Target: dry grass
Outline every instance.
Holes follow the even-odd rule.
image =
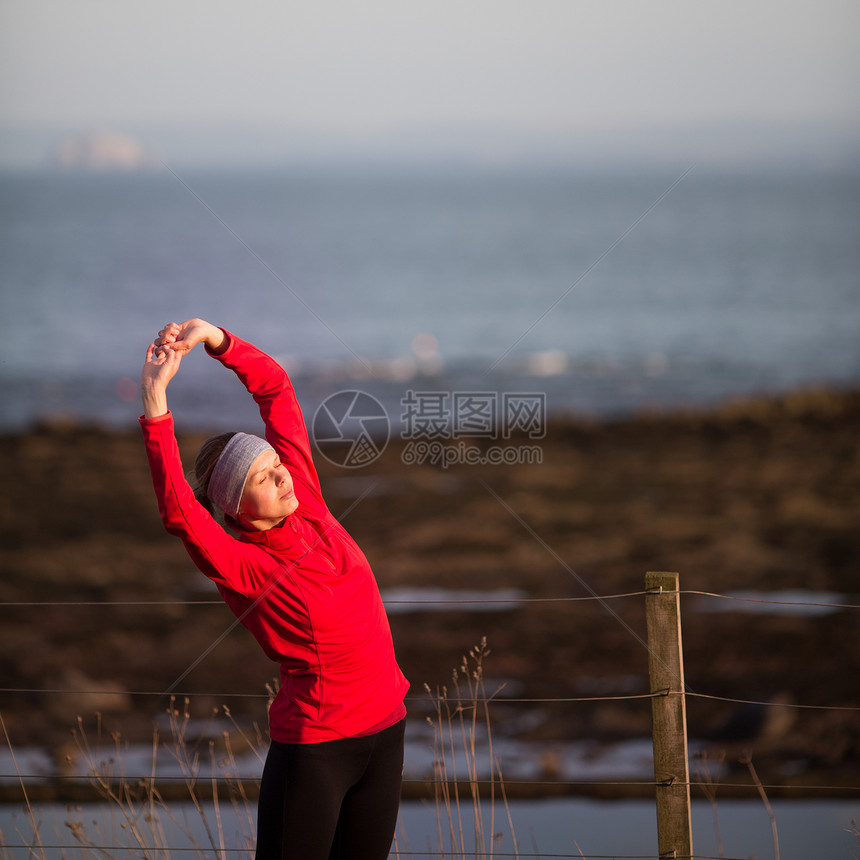
[[[187,857],[250,860],[254,856],[256,805],[241,777],[236,755],[250,751],[263,764],[267,743],[259,729],[247,734],[225,707],[219,712],[231,720],[232,731],[223,731],[217,739],[211,731],[193,732],[188,698],[179,707],[173,698],[168,708],[165,734],[156,729],[152,737],[150,774],[145,777],[127,774],[128,745],[118,732],[104,732],[100,718],[89,730],[80,717],[73,732],[79,765],[107,811],[98,822],[85,823],[72,807],[65,824],[77,844],[62,851],[66,859],[76,847],[81,860],[130,856],[144,860],[169,860],[180,846]],[[452,678],[452,684],[431,694],[433,703],[434,767],[429,779],[437,813],[437,845],[430,850],[438,859],[491,858],[504,846],[506,856],[519,856],[499,765],[494,756],[488,706],[490,699],[484,687],[484,661],[489,652],[485,639],[465,656]],[[27,845],[28,859],[45,860],[55,856],[42,842],[37,806],[29,802],[25,780],[18,772],[30,833],[16,832],[18,843]],[[178,773],[184,803],[180,804],[175,786],[167,799],[162,788],[165,761]],[[411,856],[404,836],[395,840],[391,856],[403,860]],[[225,810],[229,807],[238,826],[225,827]],[[14,749],[0,714],[3,731],[14,761]],[[0,831],[0,857],[9,844]],[[189,820],[180,809],[190,803],[193,814]],[[480,776],[488,763],[491,775],[488,780]],[[468,796],[460,796],[463,784],[468,784]]]
[[[481,643],[469,651],[453,674],[451,688],[443,687],[432,690],[429,686],[425,687],[432,697],[435,713],[427,719],[434,731],[434,771],[433,788],[436,807],[437,835],[440,857],[463,858],[491,858],[504,843],[506,832],[497,829],[497,799],[507,827],[512,846],[506,849],[506,856],[520,856],[505,791],[501,769],[494,753],[488,705],[493,695],[488,696],[484,682],[484,660],[490,652],[485,638]],[[485,737],[489,779],[480,777],[482,748],[481,736]],[[460,785],[468,784],[469,798],[460,797]],[[466,809],[472,814],[467,818]]]

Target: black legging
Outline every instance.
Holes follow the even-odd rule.
[[[262,776],[258,808],[256,860],[386,860],[392,843],[398,813],[402,775],[405,720],[374,735],[309,744],[271,743]]]

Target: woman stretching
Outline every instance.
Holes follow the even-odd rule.
[[[371,568],[357,545],[330,512],[323,500],[301,412],[286,372],[269,356],[236,336],[199,319],[167,324],[148,350],[140,381],[144,413],[140,419],[161,516],[167,531],[180,537],[197,567],[216,584],[226,604],[280,668],[280,687],[269,711],[270,746],[262,776],[258,806],[257,860],[384,860],[388,855],[397,818],[402,771],[406,681],[396,662],[389,625]],[[242,433],[225,433],[204,442],[195,462],[195,490],[186,482],[165,393],[185,354],[202,342],[208,354],[237,375],[259,406],[266,439]],[[238,537],[233,537],[212,518],[213,504]]]

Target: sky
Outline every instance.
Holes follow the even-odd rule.
[[[107,0],[0,0],[0,163],[35,157],[51,139],[99,127],[140,136],[166,157],[179,161],[299,157],[314,153],[476,153],[495,158],[613,149],[625,152],[694,147],[729,156],[749,147],[792,146],[824,159],[860,149],[860,49],[860,5],[854,0],[779,0],[680,2],[673,0],[456,0],[295,0],[224,2],[213,0],[147,0],[146,4]]]

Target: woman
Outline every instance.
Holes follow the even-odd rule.
[[[197,567],[215,583],[226,603],[271,659],[280,664],[280,689],[268,713],[271,743],[261,781],[255,857],[303,860],[382,860],[389,855],[399,804],[407,682],[396,663],[389,626],[373,575],[365,556],[324,504],[300,408],[286,373],[271,357],[225,330],[198,319],[167,325],[148,349],[140,381],[144,413],[140,419],[161,516],[167,531],[180,537]],[[259,406],[266,439],[242,433],[217,436],[203,445],[195,466],[197,496],[185,479],[165,393],[185,354],[202,342],[208,354],[237,375]],[[213,504],[239,537],[227,533],[211,515]]]

